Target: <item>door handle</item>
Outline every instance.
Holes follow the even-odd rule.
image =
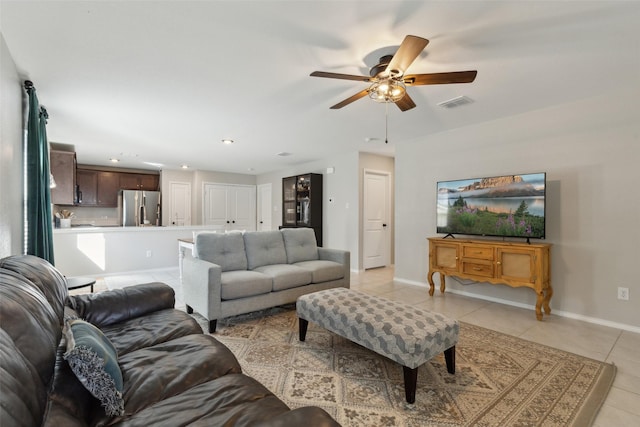
[[[387,227],[387,224],[385,223],[382,224],[383,227]]]

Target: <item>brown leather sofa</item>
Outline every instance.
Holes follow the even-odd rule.
[[[48,262],[32,256],[21,255],[0,259],[0,423],[1,427],[24,426],[186,426],[340,426],[325,411],[317,407],[303,407],[292,410],[258,382],[242,373],[240,365],[230,350],[210,335],[204,335],[201,328],[191,316],[174,308],[175,299],[173,289],[163,283],[150,283],[95,294],[68,296],[65,278]],[[124,415],[108,416],[98,400],[79,381],[63,356],[66,346],[62,327],[66,318],[75,316],[85,320],[99,328],[117,350],[117,359],[123,378]]]

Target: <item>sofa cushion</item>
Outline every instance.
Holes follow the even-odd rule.
[[[281,230],[287,255],[287,262],[290,264],[296,263],[301,261],[318,260],[318,252],[314,229],[308,228],[285,228]]]
[[[278,417],[283,417],[291,411],[285,404],[256,380],[241,373],[231,373],[212,380],[196,384],[178,394],[166,394],[160,401],[155,397],[144,403],[149,405],[125,417],[119,425],[134,426],[287,426],[313,425],[329,427],[338,426],[327,414],[322,414],[317,407],[315,412],[305,413],[304,423],[278,423]],[[106,424],[110,420],[99,420],[98,425]],[[143,396],[137,397],[134,392],[135,400],[142,400]]]
[[[313,260],[311,261],[304,261],[296,263],[293,265],[309,270],[312,274],[312,283],[320,283],[344,278],[344,266],[341,264],[336,262],[324,260]]]
[[[108,326],[101,329],[117,350],[119,357],[123,355],[139,349],[188,335],[202,333],[202,329],[195,319],[184,311],[172,309],[165,309]]]
[[[124,404],[122,396],[123,384],[123,377],[119,366],[115,348],[99,329],[87,322],[79,319],[68,321],[65,331],[67,347],[64,357],[77,377],[92,395],[100,401],[108,416],[118,416],[124,413]]]
[[[201,231],[193,231],[192,236],[192,240],[195,242],[199,234],[224,234],[224,230],[203,230],[205,231],[199,230]],[[197,248],[194,243],[192,250],[192,256],[198,258]]]
[[[123,375],[126,379],[123,393],[128,414],[135,414],[157,403],[178,395],[201,384],[232,374],[241,372],[241,367],[230,349],[210,335],[194,334],[135,351],[121,357],[119,361]],[[181,408],[183,404],[189,406],[186,402],[174,405],[174,410]],[[202,395],[200,402],[210,396]],[[144,425],[156,425],[150,423]]]
[[[287,255],[285,249],[283,237],[281,231],[260,231],[246,232],[244,235],[244,241],[248,265],[248,269],[253,270],[262,266],[277,264],[287,264]]]
[[[226,234],[208,233],[203,233],[196,236],[195,247],[199,258],[206,261],[211,262],[220,266],[223,272],[228,271],[243,270],[247,270],[247,260],[245,252],[244,240],[242,233],[230,233]]]
[[[255,271],[262,273],[272,278],[273,283],[272,288],[273,291],[278,291],[306,285],[310,284],[312,280],[312,274],[310,270],[298,267],[298,266],[287,264],[276,264],[272,265],[266,265],[255,269]]]
[[[222,273],[221,278],[221,300],[230,300],[263,294],[271,292],[272,286],[272,279],[264,274],[254,271],[241,270],[237,271],[230,271]]]

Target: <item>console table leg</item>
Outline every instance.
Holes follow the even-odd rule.
[[[443,293],[445,292],[445,283],[446,285],[445,279],[445,275],[442,273],[440,273],[440,292]]]
[[[535,308],[537,321],[538,320],[542,320],[543,316],[541,308],[544,300],[544,292],[541,290],[537,292],[537,299]]]
[[[550,284],[546,290],[545,295],[545,297],[543,303],[544,312],[548,315],[551,314],[551,310],[549,305],[550,301],[551,298],[553,294],[553,290]]]
[[[434,285],[433,279],[433,275],[436,273],[431,271],[430,271],[427,276],[430,288],[429,289],[429,295],[432,296],[434,295],[435,283]]]

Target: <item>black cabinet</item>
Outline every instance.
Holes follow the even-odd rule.
[[[282,217],[282,228],[308,227],[314,229],[318,246],[322,246],[322,220],[323,202],[322,174],[311,174],[306,174],[283,178],[283,191],[282,198],[283,202]]]

